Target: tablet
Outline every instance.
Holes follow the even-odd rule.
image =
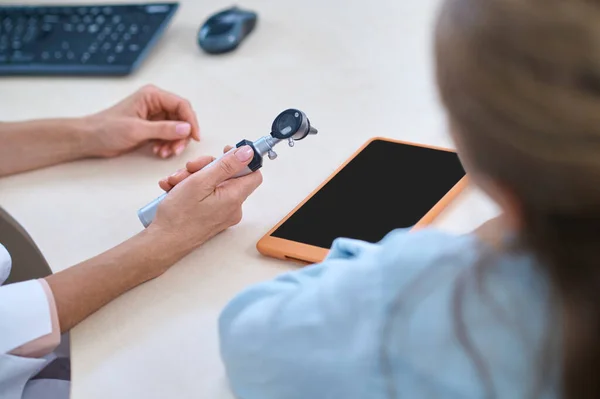
[[[451,150],[381,138],[374,138],[366,143],[324,182],[258,242],[257,247],[260,253],[273,257],[311,263],[322,262],[335,238],[344,237],[373,242],[379,241],[389,232],[398,228],[418,228],[428,224],[463,190],[467,183],[466,173],[456,153]]]

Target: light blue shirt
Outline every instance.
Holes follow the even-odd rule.
[[[485,398],[491,388],[498,398],[558,398],[556,386],[557,350],[544,351],[547,336],[556,337],[559,323],[552,317],[549,283],[527,255],[501,255],[483,244],[474,236],[452,236],[431,230],[417,232],[395,231],[376,244],[344,239],[337,239],[324,263],[303,268],[249,288],[231,301],[220,316],[221,353],[233,392],[240,399],[306,399]],[[545,382],[540,380],[541,365],[554,365],[551,378]]]

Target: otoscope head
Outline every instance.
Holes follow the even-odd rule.
[[[311,127],[310,122],[307,117],[302,111],[295,109],[288,109],[279,114],[274,121],[272,125],[271,134],[273,137],[282,140],[291,139],[295,141],[301,140],[310,134],[318,134],[317,128]]]

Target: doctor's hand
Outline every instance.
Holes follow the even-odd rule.
[[[188,101],[176,95],[153,86],[148,85],[110,108],[98,113],[84,118],[87,130],[85,144],[86,150],[89,156],[104,157],[113,157],[130,151],[148,142],[152,143],[152,150],[157,157],[166,158],[181,154],[191,139],[199,141],[199,125],[194,111]]]
[[[217,164],[209,168],[201,169],[212,161],[212,157],[201,158],[192,163],[197,166],[202,165],[197,172],[189,175],[172,189],[169,194],[161,203],[158,208],[156,217],[148,229],[157,230],[164,236],[170,237],[173,246],[184,253],[191,251],[222,231],[240,222],[242,217],[242,205],[248,197],[262,182],[262,176],[260,172],[255,172],[239,178],[232,178],[249,164],[253,156],[253,149],[248,146],[243,146],[229,153],[219,160]]]
[[[216,159],[215,157],[209,156],[202,156],[186,163],[185,168],[180,169],[171,175],[159,181],[159,185],[164,191],[168,192],[174,187],[193,174],[199,171]],[[226,146],[223,151],[223,153],[227,153],[229,151],[234,147],[231,146]]]

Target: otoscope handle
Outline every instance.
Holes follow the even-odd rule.
[[[144,227],[148,227],[154,219],[156,215],[157,209],[159,205],[166,197],[168,193],[164,193],[140,209],[138,211],[138,216]]]
[[[148,227],[154,219],[159,205],[166,197],[168,193],[164,193],[140,209],[138,211],[138,216],[144,227]],[[256,152],[253,146],[255,154],[252,162],[240,172],[232,177],[235,178],[247,175],[259,169],[262,165],[262,156]],[[236,149],[234,148],[213,161],[203,168],[203,170],[214,165],[222,158]],[[237,147],[248,144],[244,141],[237,144]],[[254,162],[259,158],[261,162]]]

